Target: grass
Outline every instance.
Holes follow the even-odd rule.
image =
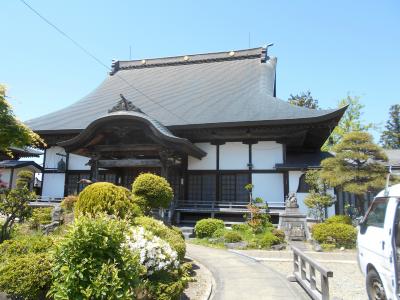
[[[209,238],[195,238],[185,241],[191,244],[199,245],[208,247],[213,248],[222,249],[226,249],[225,244],[221,242],[217,243],[212,243],[207,239]]]

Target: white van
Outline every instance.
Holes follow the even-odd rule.
[[[400,247],[400,184],[397,184],[379,193],[375,198],[368,210],[365,216],[360,223],[357,242],[358,246],[358,259],[361,270],[365,276],[367,293],[370,299],[400,299],[399,293]]]

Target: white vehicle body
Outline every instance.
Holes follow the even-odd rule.
[[[375,198],[359,227],[357,243],[358,245],[358,257],[360,268],[366,279],[366,288],[370,299],[399,299],[399,277],[400,239],[399,220],[400,222],[400,184],[391,187],[379,193]]]

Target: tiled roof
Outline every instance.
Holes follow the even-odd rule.
[[[43,170],[41,169],[43,168],[36,163],[37,162],[31,161],[27,161],[9,160],[2,160],[4,161],[0,161],[0,168],[20,168],[22,167],[31,166],[35,168],[39,171]]]
[[[239,51],[192,55],[147,60],[123,61],[114,63],[112,75],[108,76],[94,91],[77,102],[63,109],[26,122],[35,131],[44,131],[78,129],[84,129],[90,123],[108,112],[116,103],[122,94],[151,118],[157,120],[166,127],[195,125],[199,126],[226,123],[238,123],[259,121],[280,122],[290,122],[302,120],[330,118],[342,114],[343,110],[314,110],[291,105],[286,102],[275,97],[275,76],[277,59],[266,56],[264,47]]]
[[[388,158],[388,161],[384,163],[386,164],[384,165],[391,166],[396,169],[400,169],[400,149],[384,149],[384,151],[386,154]]]

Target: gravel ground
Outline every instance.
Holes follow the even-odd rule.
[[[195,261],[192,261],[195,281],[189,283],[182,296],[181,300],[191,299],[189,300],[204,300],[208,299],[209,293],[211,288],[212,280],[212,275],[210,271],[201,264]]]
[[[363,300],[368,299],[366,293],[364,279],[357,264],[356,255],[356,251],[351,250],[347,250],[342,252],[325,252],[321,253],[309,251],[305,253],[319,262],[327,268],[333,271],[333,278],[329,278],[331,299],[344,300]],[[252,250],[242,250],[237,252],[254,257],[252,258],[260,259],[262,263],[285,276],[289,275],[293,272],[292,253],[291,251],[274,251]]]

